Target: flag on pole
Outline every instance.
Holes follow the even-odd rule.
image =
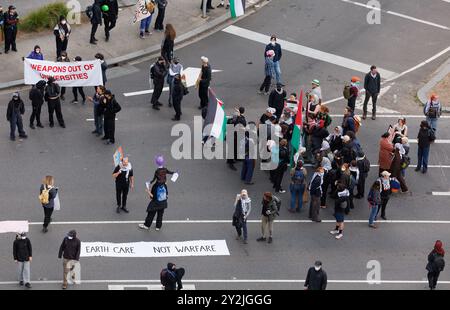
[[[245,0],[230,0],[230,10],[231,16],[232,18],[236,18],[242,15],[244,15],[245,11]]]
[[[302,108],[303,94],[303,90],[301,90],[300,95],[298,101],[297,113],[296,115],[291,144],[294,150],[295,154],[299,149],[301,145],[301,138],[302,118]]]
[[[207,137],[215,137],[217,140],[224,141],[226,130],[227,118],[224,109],[224,103],[216,97],[215,93],[209,88],[209,96],[208,109],[204,124],[203,135]]]

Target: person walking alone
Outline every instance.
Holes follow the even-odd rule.
[[[320,261],[316,261],[314,265],[314,267],[309,268],[305,282],[304,286],[305,290],[326,290],[327,284],[327,276],[326,272],[322,269],[322,262]]]
[[[17,26],[19,23],[19,18],[14,5],[10,5],[7,12],[5,13],[4,14],[3,19],[3,23],[5,38],[5,54],[7,54],[11,48],[12,51],[17,52],[16,41],[17,30],[18,30]]]
[[[112,175],[115,180],[116,188],[116,195],[117,207],[116,212],[119,213],[122,209],[125,213],[129,213],[129,211],[126,207],[128,193],[130,188],[134,190],[134,179],[133,170],[128,158],[129,157],[124,157],[117,167],[116,166],[114,170]]]
[[[48,233],[48,227],[52,219],[51,217],[54,210],[55,204],[55,199],[59,190],[54,185],[54,176],[46,176],[43,180],[40,188],[40,192],[39,199],[44,211],[44,220],[42,232],[44,233]]]
[[[55,26],[53,30],[55,36],[56,44],[56,56],[57,58],[61,57],[61,52],[66,51],[67,49],[69,37],[71,33],[71,27],[67,22],[66,18],[65,17],[61,15],[59,18],[59,22]]]
[[[235,210],[233,216],[233,220],[232,222],[234,227],[236,228],[237,234],[236,240],[240,240],[243,232],[243,244],[247,244],[248,235],[247,226],[247,219],[251,211],[251,200],[248,194],[247,190],[243,189],[240,194],[236,196],[235,206]]]
[[[68,276],[69,272],[73,270],[76,264],[79,264],[80,255],[81,251],[81,242],[77,237],[77,233],[75,230],[71,230],[63,240],[59,250],[58,257],[59,259],[63,258],[63,280],[62,289],[67,289],[68,283]],[[74,276],[72,276],[72,280],[74,280]]]
[[[6,117],[8,122],[10,122],[10,140],[15,142],[15,136],[16,126],[18,129],[20,139],[21,138],[26,138],[28,137],[25,132],[23,128],[23,123],[22,116],[25,112],[24,104],[18,93],[14,93],[12,98],[8,105]]]
[[[31,270],[30,266],[32,259],[32,245],[25,232],[17,234],[16,238],[13,244],[13,254],[14,260],[17,265],[18,269],[18,275],[19,285],[21,286],[25,285],[26,288],[31,288],[30,274]]]
[[[364,101],[363,106],[363,119],[366,119],[367,115],[367,108],[368,102],[371,97],[372,101],[372,120],[376,120],[376,107],[377,99],[381,89],[381,77],[377,70],[376,66],[372,65],[370,68],[370,72],[366,74],[364,81],[364,88],[366,92]]]
[[[444,270],[445,264],[444,258],[445,252],[441,241],[437,240],[435,243],[434,248],[428,256],[428,263],[426,269],[428,272],[427,276],[430,290],[435,290],[440,273]]]

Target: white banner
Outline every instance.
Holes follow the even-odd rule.
[[[133,21],[133,23],[135,23],[139,21],[152,15],[147,9],[146,2],[151,0],[138,0],[136,4]]]
[[[198,240],[196,241],[174,242],[146,242],[124,243],[92,242],[82,242],[81,247],[81,257],[94,257],[98,256],[109,257],[170,257],[193,256],[213,256],[230,255],[227,245],[225,240]]]
[[[15,233],[28,232],[29,230],[29,226],[28,221],[0,221],[0,233]]]
[[[56,81],[60,86],[65,87],[94,86],[103,85],[103,80],[100,60],[73,62],[55,62],[35,60],[26,58],[24,61],[24,76],[25,84],[29,85],[33,85],[42,80],[47,80],[50,76],[55,78]]]

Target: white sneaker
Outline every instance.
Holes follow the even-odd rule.
[[[339,233],[339,231],[337,230],[333,230],[329,232],[331,233],[329,234],[335,235]]]
[[[138,226],[140,229],[149,230],[149,227],[148,227],[143,224],[139,224]]]
[[[335,238],[338,240],[342,238],[343,236],[343,234],[338,234]]]
[[[158,231],[161,229],[159,228],[154,229],[157,231]]]

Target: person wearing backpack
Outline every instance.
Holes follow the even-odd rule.
[[[437,130],[437,124],[438,120],[441,115],[442,111],[442,107],[437,94],[432,94],[429,101],[425,104],[424,111],[425,116],[428,123],[431,129],[433,129],[435,133]]]
[[[370,170],[370,162],[366,157],[364,152],[360,150],[357,154],[356,161],[357,166],[359,170],[359,179],[357,185],[357,193],[354,198],[360,199],[364,197],[365,195],[365,185],[366,179]]]
[[[415,171],[419,171],[422,170],[422,173],[425,174],[428,168],[428,162],[430,147],[431,143],[434,141],[435,137],[434,132],[429,126],[428,122],[425,120],[423,120],[420,125],[420,129],[417,137],[418,143],[418,162]]]
[[[382,202],[381,197],[381,193],[380,182],[376,181],[375,181],[372,186],[369,192],[368,197],[369,211],[370,209],[369,220],[369,227],[376,229],[377,225],[375,224],[376,218],[378,211],[381,206]]]
[[[18,267],[18,275],[19,285],[21,286],[25,285],[26,288],[31,288],[30,277],[30,266],[32,259],[32,245],[25,232],[21,232],[16,235],[16,238],[13,244],[13,256],[14,260]]]
[[[167,175],[172,175],[175,173],[164,167],[164,157],[161,155],[159,155],[155,157],[155,163],[157,167],[157,168],[154,173],[153,179],[148,183],[152,184],[156,181],[160,183],[166,184],[167,179]]]
[[[55,81],[54,77],[49,77],[47,83],[47,87],[46,85],[44,97],[48,104],[49,122],[50,127],[53,128],[54,124],[53,114],[56,113],[56,117],[60,126],[65,129],[65,124],[61,109],[61,104],[60,100],[61,90],[60,86]]]
[[[31,101],[32,109],[32,113],[30,117],[30,127],[31,129],[35,129],[34,122],[36,119],[37,124],[36,126],[40,128],[44,128],[44,127],[41,122],[40,115],[41,117],[41,108],[44,102],[44,90],[47,82],[44,80],[40,80],[37,84],[33,86],[29,93],[29,98]]]
[[[290,189],[291,195],[290,207],[289,211],[293,213],[294,212],[300,212],[302,208],[303,204],[303,195],[305,191],[305,188],[307,173],[306,169],[303,167],[303,163],[300,159],[296,164],[295,168],[291,169],[290,173],[291,179]]]
[[[334,216],[336,220],[336,226],[334,230],[330,231],[331,235],[335,236],[335,239],[340,240],[343,236],[344,225],[345,211],[348,207],[349,202],[350,192],[342,182],[338,182],[337,187],[337,197],[335,203]],[[346,203],[346,208],[343,207],[343,203]]]
[[[116,212],[119,213],[122,209],[125,213],[129,213],[129,211],[126,207],[128,193],[130,188],[133,189],[134,187],[134,180],[133,169],[129,161],[128,157],[124,157],[117,167],[116,166],[114,170],[112,175],[115,180],[116,188],[116,195],[117,207]]]
[[[156,231],[160,230],[162,226],[164,211],[168,206],[167,202],[168,198],[168,191],[166,183],[161,183],[157,181],[152,187],[150,191],[147,187],[146,192],[151,200],[147,208],[147,216],[145,220],[144,224],[139,224],[139,228],[146,230],[149,230],[152,224],[155,215],[157,215],[156,224]]]
[[[312,177],[308,187],[311,199],[310,203],[309,216],[310,219],[315,222],[321,222],[319,217],[320,205],[320,201],[322,194],[322,188],[324,173],[324,167],[318,167]]]
[[[248,235],[247,228],[247,219],[251,211],[251,200],[248,194],[247,190],[243,189],[240,194],[237,195],[234,205],[235,206],[235,210],[233,214],[233,218],[232,222],[234,227],[236,228],[237,234],[236,240],[240,240],[243,232],[244,238],[242,243],[247,244]]]
[[[58,190],[54,185],[54,176],[46,176],[43,180],[41,185],[40,190],[39,200],[44,210],[44,220],[42,232],[47,234],[48,230],[48,227],[52,219],[51,217],[54,210],[54,200],[57,196]]]
[[[268,243],[273,243],[273,223],[275,219],[279,214],[279,212],[281,205],[281,200],[270,192],[265,192],[263,196],[261,218],[261,226],[262,236],[256,240],[259,242],[268,241]]]
[[[86,11],[86,12],[90,21],[92,26],[91,29],[90,40],[90,44],[96,45],[98,40],[95,37],[95,35],[99,25],[101,26],[102,24],[102,13],[101,6],[102,0],[95,0],[94,4],[91,7],[90,5]]]
[[[121,107],[110,90],[106,90],[103,97],[101,101],[102,113],[104,116],[104,126],[105,136],[101,139],[109,141],[104,142],[107,145],[115,143],[115,122],[116,114],[121,111]]]
[[[180,290],[183,288],[182,281],[182,277],[183,277],[185,273],[185,269],[183,268],[177,268],[175,264],[170,262],[167,264],[167,268],[164,268],[160,273],[160,281],[164,288],[164,290]]]
[[[430,290],[435,290],[440,273],[444,270],[445,264],[444,258],[445,252],[441,241],[437,240],[435,243],[434,248],[428,255],[428,262],[426,266],[426,269],[428,272],[427,276]]]
[[[28,137],[25,132],[23,128],[22,116],[25,112],[25,108],[24,103],[20,97],[18,92],[15,92],[11,100],[8,104],[6,116],[8,122],[10,122],[10,140],[15,142],[15,136],[16,126],[18,129],[19,137],[24,139]]]
[[[356,99],[358,98],[360,81],[359,77],[355,76],[351,77],[351,81],[350,85],[346,85],[343,92],[344,98],[348,100],[347,105],[349,107],[354,111],[355,109]]]
[[[368,102],[371,97],[372,101],[372,120],[376,120],[376,108],[377,98],[380,92],[381,88],[381,77],[377,70],[376,66],[372,65],[370,68],[370,72],[367,73],[364,80],[364,88],[366,92],[364,101],[363,106],[363,119],[366,119],[367,115],[367,108]]]

